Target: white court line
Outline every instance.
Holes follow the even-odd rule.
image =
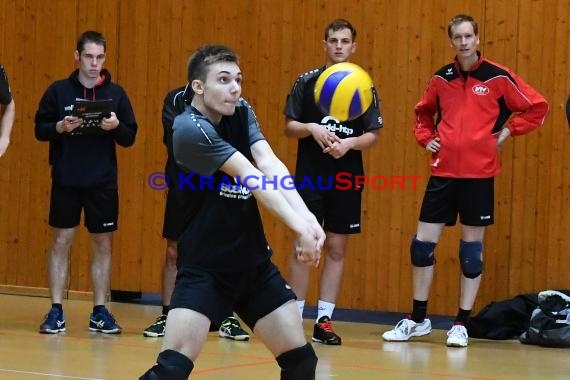
[[[54,374],[37,372],[23,371],[6,369],[0,368],[0,372],[7,372],[11,373],[28,374],[42,376],[46,376],[53,377],[69,379],[90,380],[104,380],[106,379],[95,378],[79,377]]]

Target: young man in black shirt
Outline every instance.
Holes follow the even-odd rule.
[[[235,53],[223,46],[206,45],[196,51],[188,62],[188,80],[194,94],[189,108],[174,120],[173,151],[177,164],[187,172],[202,176],[211,186],[201,186],[194,195],[200,198],[199,206],[179,241],[178,273],[171,303],[162,350],[155,365],[139,378],[143,380],[178,380],[187,379],[206,340],[210,326],[218,324],[234,310],[265,344],[275,357],[282,370],[281,379],[314,380],[317,358],[313,349],[306,341],[301,320],[294,301],[294,294],[270,259],[271,250],[266,241],[256,199],[297,234],[298,260],[317,266],[325,235],[315,218],[308,210],[288,179],[290,175],[285,166],[275,155],[261,133],[255,114],[240,96],[242,76]]]
[[[177,272],[176,264],[178,255],[178,240],[195,211],[199,199],[191,189],[185,188],[179,182],[179,175],[186,175],[176,164],[172,150],[173,123],[176,116],[184,112],[186,105],[185,98],[191,101],[191,91],[187,85],[170,91],[164,99],[162,113],[162,122],[164,131],[163,142],[167,149],[167,160],[165,166],[165,173],[168,179],[168,191],[165,209],[162,235],[166,240],[166,253],[162,273],[162,312],[151,325],[144,330],[143,334],[148,337],[162,337],[165,333],[166,321]],[[222,337],[238,341],[249,341],[249,334],[241,328],[239,321],[235,317],[231,316],[222,321],[217,333]]]
[[[69,252],[83,209],[86,228],[90,233],[92,252],[91,270],[93,285],[93,299],[94,307],[89,322],[89,331],[113,334],[121,333],[121,328],[104,305],[109,289],[111,262],[112,233],[117,229],[119,200],[118,193],[116,144],[127,148],[134,143],[137,130],[137,123],[128,97],[122,87],[112,82],[110,73],[103,67],[106,56],[106,39],[97,31],[86,31],[79,37],[75,54],[78,67],[68,78],[54,82],[44,93],[35,116],[35,135],[39,141],[49,141],[49,161],[52,167],[51,174],[52,180],[49,222],[54,232],[53,244],[49,260],[49,277],[52,306],[39,328],[40,332],[55,334],[66,330],[62,301],[68,273]],[[112,99],[111,112],[103,117],[100,123],[86,127],[82,118],[74,115],[74,108],[77,99],[92,101]]]
[[[326,234],[325,248],[326,257],[320,283],[317,316],[312,341],[333,345],[341,345],[341,338],[333,330],[331,320],[341,283],[349,235],[360,232],[361,205],[362,185],[356,184],[347,190],[339,190],[334,179],[338,173],[347,173],[355,177],[364,174],[362,155],[362,151],[373,146],[377,140],[378,131],[383,125],[375,89],[371,89],[374,94],[373,103],[363,115],[351,121],[342,122],[322,113],[317,106],[314,99],[314,90],[317,79],[324,70],[334,64],[348,61],[351,55],[356,49],[356,30],[348,21],[340,19],[332,22],[326,27],[323,44],[326,55],[326,65],[303,74],[297,79],[287,99],[284,112],[286,119],[285,132],[287,136],[298,139],[298,151],[295,175],[297,179],[300,193],[307,206],[323,224]],[[309,268],[300,264],[293,253],[289,261],[289,280],[298,298],[297,303],[302,316],[309,282]],[[309,179],[311,184],[322,183],[331,177],[333,183],[325,183],[322,189],[303,185],[304,180]]]

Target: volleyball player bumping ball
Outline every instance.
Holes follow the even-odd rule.
[[[184,380],[188,378],[205,343],[212,325],[217,326],[234,310],[271,352],[281,369],[281,380],[315,380],[317,357],[313,348],[306,340],[301,319],[294,301],[295,295],[271,260],[271,250],[266,240],[258,203],[296,233],[298,244],[298,261],[317,266],[325,234],[315,217],[308,209],[297,192],[285,186],[276,190],[264,188],[262,178],[291,178],[287,168],[277,157],[263,136],[254,111],[241,97],[242,75],[237,55],[227,47],[216,45],[204,45],[192,54],[188,63],[188,80],[193,96],[186,98],[186,110],[175,118],[172,139],[173,156],[182,170],[214,178],[214,187],[196,192],[197,207],[178,242],[178,271],[167,320],[162,348],[154,365],[138,379],[143,380]],[[238,182],[226,183],[228,178],[250,178],[251,191],[240,183],[240,197],[234,197]]]
[[[356,181],[364,175],[362,151],[371,148],[377,142],[379,130],[383,126],[379,103],[373,83],[368,73],[357,65],[347,62],[356,50],[356,30],[351,23],[343,19],[335,19],[324,28],[323,46],[325,54],[325,65],[308,71],[297,78],[288,96],[283,112],[285,116],[285,136],[299,140],[295,174],[297,188],[306,205],[326,231],[323,266],[320,276],[316,318],[311,341],[329,345],[342,345],[341,337],[334,330],[332,322],[337,297],[340,291],[345,258],[347,257],[349,236],[361,232],[361,199],[365,185]],[[299,312],[303,314],[311,274],[310,269],[297,260],[293,249],[288,264],[288,280],[296,295]],[[352,179],[350,189],[341,189],[336,179],[339,173],[347,173]],[[320,184],[316,188],[309,184]]]

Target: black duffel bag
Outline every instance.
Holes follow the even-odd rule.
[[[570,296],[558,291],[549,290],[538,293],[538,306],[531,315],[529,328],[518,338],[522,343],[542,346],[547,347],[570,348]]]

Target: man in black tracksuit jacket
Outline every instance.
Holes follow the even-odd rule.
[[[109,286],[112,233],[117,229],[118,203],[116,144],[127,148],[134,143],[137,125],[129,99],[122,87],[112,82],[110,73],[102,67],[105,61],[106,41],[100,33],[88,30],[79,37],[75,57],[79,67],[66,79],[57,81],[48,87],[41,100],[35,118],[35,135],[39,141],[49,141],[49,158],[52,180],[49,222],[54,231],[54,241],[49,260],[49,276],[52,307],[39,328],[42,333],[57,333],[65,331],[65,319],[61,304],[67,277],[70,246],[83,209],[86,228],[90,233],[93,252],[91,269],[94,292],[93,296],[94,306],[89,323],[89,330],[104,333],[121,333],[121,328],[104,305]],[[104,110],[102,120],[88,124],[78,113],[77,100],[86,101],[107,100],[111,100],[110,110]]]

